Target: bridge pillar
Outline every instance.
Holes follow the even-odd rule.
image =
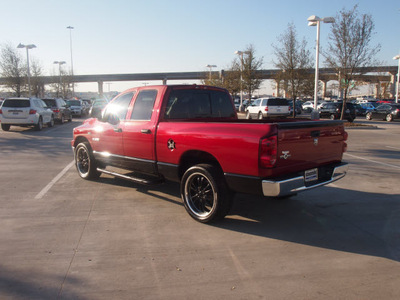
[[[279,97],[280,87],[280,80],[275,80],[276,85],[275,94],[276,97]]]
[[[167,78],[164,78],[162,82],[163,85],[167,85]]]
[[[322,83],[322,98],[324,99],[326,97],[327,85],[327,80],[320,80]]]
[[[374,95],[375,99],[379,99],[380,95],[380,86],[381,84],[379,80],[378,81],[375,86],[375,91]]]
[[[396,91],[396,85],[397,73],[388,73],[390,74],[390,78],[389,91],[391,95],[391,97],[395,97]]]
[[[103,81],[98,81],[98,93],[100,98],[104,97],[103,96]]]

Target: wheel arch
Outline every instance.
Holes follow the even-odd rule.
[[[79,136],[75,138],[74,144],[74,148],[76,148],[76,147],[79,143],[86,142],[87,142],[90,148],[91,151],[92,149],[88,139],[87,138],[82,136]]]
[[[213,155],[209,153],[204,151],[195,150],[192,150],[185,152],[182,156],[179,163],[178,174],[180,180],[183,176],[186,170],[193,166],[200,164],[209,164],[215,166],[222,174],[222,168],[218,161]]]

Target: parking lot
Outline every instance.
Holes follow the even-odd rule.
[[[351,164],[349,174],[343,179],[327,186],[299,194],[288,200],[276,200],[240,194],[236,195],[232,211],[223,221],[213,225],[207,225],[196,222],[187,214],[180,200],[178,184],[172,183],[149,187],[123,181],[104,175],[97,182],[81,180],[75,171],[70,143],[73,128],[82,121],[74,118],[73,122],[38,131],[27,128],[12,127],[9,132],[0,131],[0,299],[398,299],[400,292],[400,122],[357,121],[377,128],[349,128],[348,150],[343,159]]]

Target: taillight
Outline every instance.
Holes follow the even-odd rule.
[[[274,167],[277,161],[277,137],[278,136],[274,135],[260,140],[259,158],[260,162],[260,167],[265,168],[270,168]]]
[[[265,111],[268,112],[268,107],[265,107]]]
[[[58,109],[53,109],[53,112],[58,113],[61,111]]]
[[[2,110],[0,108],[0,114],[2,114]]]
[[[29,113],[30,115],[35,114],[36,114],[37,111],[33,109],[30,109]]]

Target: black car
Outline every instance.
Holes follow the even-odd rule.
[[[327,117],[333,120],[338,119],[340,119],[343,105],[343,103],[339,102],[325,102],[327,103],[323,103],[319,109],[320,117]],[[344,118],[350,122],[353,122],[356,117],[356,110],[353,104],[351,103],[346,103],[345,105]]]
[[[89,111],[89,116],[94,118],[98,118],[101,114],[102,111],[107,104],[108,103],[107,100],[101,99],[100,99],[93,101],[93,102]]]
[[[378,106],[374,109],[370,111],[366,114],[366,118],[367,120],[371,120],[374,118],[381,119],[385,120],[389,122],[394,120],[400,118],[400,104],[383,104]]]
[[[63,99],[57,98],[46,98],[42,99],[46,104],[54,113],[54,119],[62,124],[67,119],[70,123],[72,120],[72,115],[71,111],[66,103]]]

